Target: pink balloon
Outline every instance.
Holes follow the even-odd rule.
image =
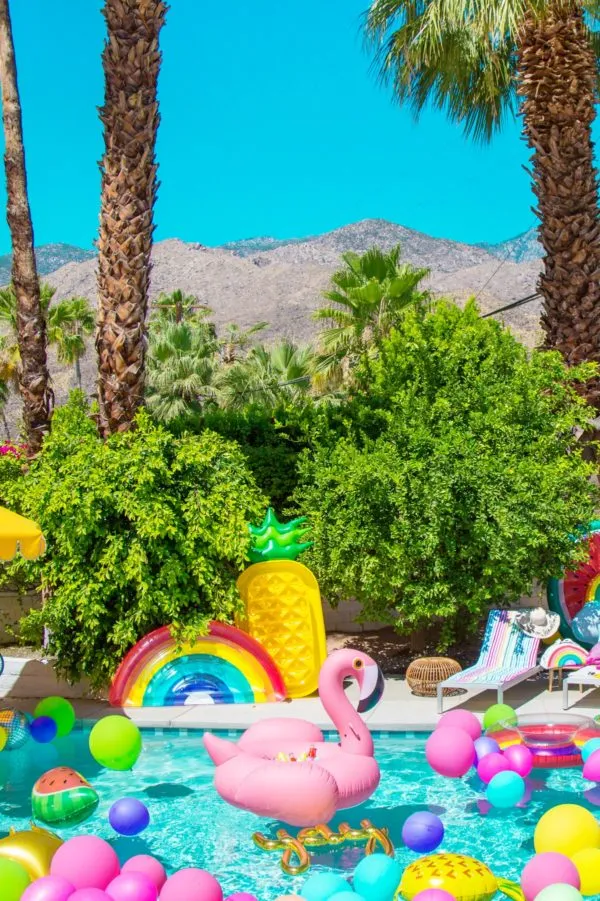
[[[503,753],[504,758],[508,763],[510,769],[524,778],[529,775],[533,767],[533,755],[531,751],[527,746],[520,744],[515,744],[506,748]]]
[[[432,888],[426,889],[418,893],[413,897],[413,901],[455,901],[454,896],[444,890]]]
[[[426,742],[426,759],[433,770],[441,775],[452,778],[460,777],[466,774],[475,761],[475,749],[473,740],[470,735],[461,729],[451,726],[437,728],[431,735]]]
[[[499,773],[510,769],[509,763],[505,758],[503,754],[494,752],[483,757],[479,762],[477,766],[477,772],[480,779],[485,783],[489,783],[494,776]]]
[[[555,852],[545,852],[536,855],[527,864],[521,873],[521,886],[525,895],[526,901],[534,901],[535,897],[546,887],[555,884],[567,884],[580,889],[580,876],[574,863],[565,855]]]
[[[99,889],[91,887],[86,888],[75,891],[67,901],[111,901],[110,897],[103,891]]]
[[[106,890],[107,895],[114,901],[157,901],[158,895],[158,890],[153,880],[148,876],[142,873],[136,872],[128,872],[119,874],[109,885]]]
[[[209,873],[205,870],[193,868],[187,868],[179,871],[169,878],[164,885],[160,894],[160,901],[223,901],[223,893],[218,881]]]
[[[592,782],[600,782],[600,749],[593,752],[586,760],[583,767],[583,777]]]
[[[58,849],[51,861],[50,871],[52,876],[60,876],[73,884],[76,889],[96,888],[104,890],[112,880],[119,876],[120,868],[118,858],[112,847],[105,841],[95,836],[84,835],[71,838]],[[86,899],[76,899],[76,901],[86,901]],[[88,901],[95,901],[91,897]]]
[[[129,859],[123,866],[121,870],[122,873],[131,872],[137,872],[142,873],[150,878],[154,883],[157,889],[160,891],[167,879],[167,874],[162,864],[155,858],[149,855],[138,855]]]
[[[467,732],[474,741],[481,737],[482,731],[481,725],[477,717],[469,711],[462,709],[455,709],[449,711],[442,715],[436,728],[441,728],[454,727]]]
[[[51,876],[46,876],[35,880],[25,891],[21,897],[21,901],[68,901],[75,891],[74,885],[61,877]]]

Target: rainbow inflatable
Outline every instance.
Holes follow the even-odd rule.
[[[545,651],[540,661],[542,667],[546,669],[571,668],[576,668],[585,665],[588,655],[586,649],[569,639],[564,639],[556,642]]]
[[[114,678],[109,695],[110,704],[117,707],[180,706],[200,704],[263,703],[283,700],[286,696],[285,684],[273,660],[257,641],[233,626],[212,622],[207,636],[198,638],[194,644],[179,644],[172,636],[169,627],[157,629],[138,642],[125,657]]]
[[[547,588],[548,605],[551,611],[558,613],[561,621],[560,631],[561,637],[579,641],[588,648],[595,644],[598,639],[594,636],[588,634],[588,630],[578,635],[578,618],[586,619],[587,612],[597,608],[592,615],[600,616],[600,521],[595,520],[575,539],[587,541],[589,549],[588,559],[575,570],[565,572],[561,578],[553,578],[549,580]]]

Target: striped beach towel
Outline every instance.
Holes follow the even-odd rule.
[[[497,684],[514,680],[520,674],[535,668],[540,640],[523,632],[515,622],[519,611],[492,610],[489,615],[479,658],[475,664],[447,680],[445,684],[454,682],[463,684],[476,683],[490,683]]]

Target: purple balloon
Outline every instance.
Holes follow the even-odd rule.
[[[58,727],[55,720],[47,716],[41,716],[32,720],[29,726],[30,733],[32,737],[36,742],[45,744],[53,741],[57,735]]]
[[[136,872],[126,872],[121,874],[109,884],[106,890],[107,895],[114,901],[157,901],[158,893],[157,887],[150,877],[142,873]]]
[[[409,816],[403,825],[402,838],[405,845],[412,850],[419,853],[429,853],[439,847],[444,838],[444,826],[439,817],[427,811],[420,811]]]
[[[142,802],[134,798],[126,797],[115,802],[110,808],[108,817],[110,824],[115,831],[121,835],[126,836],[134,836],[139,834],[146,829],[150,821],[150,816],[147,808]]]
[[[477,762],[479,762],[487,755],[491,753],[500,753],[500,748],[497,742],[493,739],[487,736],[482,736],[475,741],[475,747]]]
[[[25,891],[21,897],[21,901],[68,901],[75,891],[74,886],[64,878],[56,876],[44,876],[34,881]]]

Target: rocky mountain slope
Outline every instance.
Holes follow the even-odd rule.
[[[538,240],[538,235],[537,228],[535,227],[530,229],[526,232],[516,237],[497,244],[492,244],[482,243],[477,246],[500,258],[519,263],[531,262],[540,259],[544,253],[541,245]]]
[[[233,321],[245,328],[263,319],[270,323],[263,335],[267,340],[285,336],[300,342],[310,341],[316,333],[310,314],[321,302],[321,293],[327,287],[331,274],[340,265],[340,254],[347,249],[361,252],[375,245],[387,249],[400,242],[403,260],[431,269],[428,284],[434,293],[451,296],[462,302],[475,294],[483,313],[492,311],[505,304],[534,292],[539,270],[539,261],[516,263],[499,252],[500,244],[488,249],[436,238],[381,220],[366,220],[319,236],[293,241],[258,238],[213,248],[174,239],[158,242],[154,247],[151,286],[151,302],[161,293],[179,289],[194,295],[212,309],[217,327]],[[51,245],[39,250],[42,274],[57,290],[56,299],[82,294],[97,304],[94,254],[64,245],[67,262],[46,275],[42,268],[51,259],[60,259],[59,245]],[[521,340],[531,345],[538,337],[539,302],[535,301],[502,315]],[[57,401],[61,401],[74,384],[72,372],[58,365],[51,353],[51,367]],[[91,345],[82,365],[85,387],[91,394],[95,381],[95,359]]]

